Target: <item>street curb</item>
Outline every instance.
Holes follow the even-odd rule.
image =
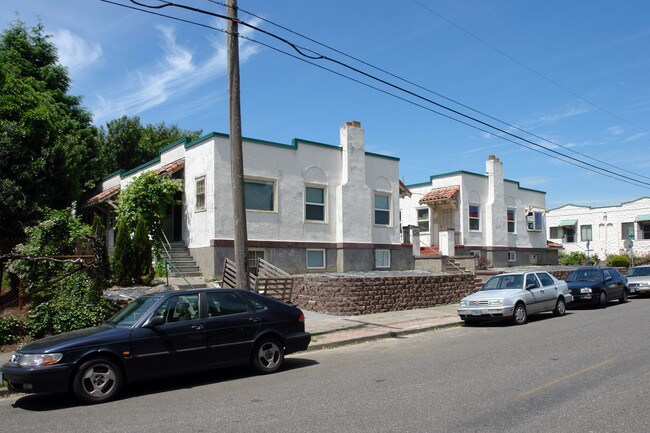
[[[463,322],[459,320],[453,322],[420,327],[420,328],[407,329],[403,330],[382,332],[372,335],[363,336],[325,343],[320,343],[310,344],[307,349],[306,352],[328,349],[383,339],[396,338],[406,335],[426,332],[436,330],[461,326]],[[330,335],[336,332],[322,332],[312,334],[312,338],[314,336]]]

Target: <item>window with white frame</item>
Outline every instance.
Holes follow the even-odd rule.
[[[374,223],[377,225],[390,225],[390,204],[391,198],[389,195],[376,193],[374,196],[374,213],[375,219]]]
[[[559,227],[550,227],[549,232],[549,238],[552,239],[562,239],[564,236],[564,232],[563,228],[558,226]]]
[[[474,205],[470,204],[468,208],[469,214],[469,229],[473,231],[480,231],[480,209],[479,205]]]
[[[508,251],[508,260],[509,262],[513,262],[516,261],[516,252],[514,251]]]
[[[508,233],[515,233],[516,231],[516,210],[513,208],[508,208],[507,211],[507,227]]]
[[[590,225],[581,225],[581,241],[585,242],[586,241],[592,241],[592,226]]]
[[[527,231],[542,231],[543,213],[540,211],[529,211],[526,216],[527,224]]]
[[[244,181],[244,186],[245,206],[247,210],[270,211],[275,211],[275,182],[271,180],[258,180],[248,179]]]
[[[308,221],[316,221],[325,222],[325,188],[313,186],[305,186],[305,219]]]
[[[325,269],[326,265],[325,256],[325,249],[308,249],[306,253],[307,255],[307,269]]]
[[[375,259],[375,269],[381,269],[390,268],[390,250],[386,249],[377,249],[374,251]]]
[[[196,198],[195,211],[202,211],[206,210],[206,187],[205,176],[201,176],[203,177],[196,178],[195,182],[196,192]]]
[[[430,228],[429,209],[428,207],[421,209],[417,209],[417,217],[418,225],[420,229],[421,232],[429,232]]]

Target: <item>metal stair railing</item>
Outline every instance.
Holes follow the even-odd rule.
[[[466,270],[467,269],[463,269],[456,264],[455,261],[451,260],[447,260],[446,265],[447,266],[451,265],[452,268],[454,268],[463,274],[471,274],[471,272]]]
[[[171,245],[162,228],[160,228],[160,232],[162,235],[161,239],[161,243],[165,256],[161,257],[165,264],[165,274],[167,285],[169,287],[169,277],[168,266],[172,268],[173,272],[177,273],[189,286],[192,290],[196,288],[190,283],[186,277],[174,264],[171,255]]]

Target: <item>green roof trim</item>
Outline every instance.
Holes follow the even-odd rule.
[[[435,175],[430,175],[429,182],[425,182],[405,185],[410,189],[413,188],[428,186],[431,186],[433,180],[440,178],[463,175],[470,175],[479,177],[483,178],[487,178],[487,175],[479,174],[478,173],[461,170],[458,171],[443,173]],[[544,191],[522,187],[520,186],[520,182],[508,179],[504,179],[504,182],[515,183],[518,189],[532,192],[539,193],[546,195],[546,192]]]
[[[638,215],[635,220],[637,222],[645,222],[650,221],[650,215]]]
[[[562,220],[558,225],[558,227],[568,227],[575,226],[577,223],[577,219],[569,219],[565,220]]]

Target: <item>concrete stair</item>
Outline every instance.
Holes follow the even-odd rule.
[[[460,266],[456,261],[450,258],[445,262],[445,272],[452,274],[461,274],[466,273],[468,272],[466,268],[464,266]]]
[[[190,253],[186,245],[182,242],[170,242],[171,249],[170,258],[173,265],[169,267],[169,284],[179,289],[200,288],[205,288],[207,285],[202,277],[200,270]]]
[[[439,248],[435,246],[427,246],[425,247],[420,247],[420,255],[423,256],[438,256],[440,255],[439,250]]]

